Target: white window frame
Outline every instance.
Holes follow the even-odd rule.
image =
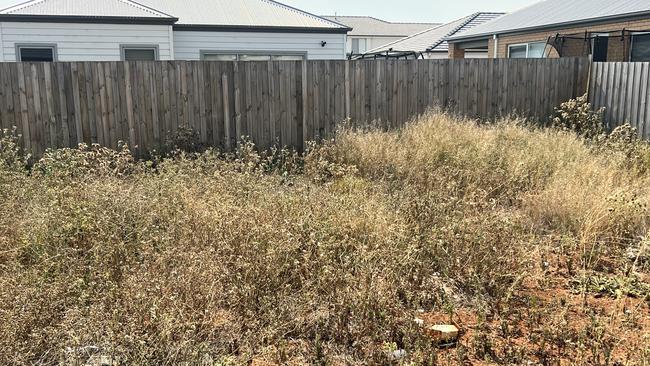
[[[369,47],[369,38],[363,37],[351,37],[351,53],[354,54],[364,54],[368,51]],[[356,52],[354,49],[354,44],[355,40],[357,43],[358,49]],[[363,42],[363,46],[362,48],[362,44]]]
[[[126,62],[126,50],[154,50],[154,61],[160,61],[159,52],[159,44],[121,44],[120,47],[121,60]]]
[[[546,44],[546,42],[544,41],[533,41],[531,42],[524,43],[510,44],[508,46],[508,58],[511,58],[511,48],[525,46],[526,48],[526,57],[524,58],[528,59],[529,57],[530,45],[533,44],[541,43]],[[546,58],[546,48],[545,46],[544,52],[542,58]]]
[[[641,35],[646,35],[650,34],[650,32],[632,32],[630,35],[630,45],[629,52],[628,56],[627,61],[632,62],[632,58],[634,45],[634,36]]]
[[[57,44],[33,43],[18,43],[15,45],[16,53],[16,62],[23,62],[22,59],[21,50],[26,48],[27,49],[33,48],[34,49],[51,49],[53,58],[52,62],[58,61],[58,51]]]
[[[236,51],[212,50],[200,50],[200,60],[205,60],[206,56],[211,55],[224,55],[235,56],[237,61],[240,61],[241,56],[270,56],[271,60],[275,56],[294,56],[302,58],[302,60],[307,60],[308,52],[286,51],[262,51],[258,50],[252,51],[244,51],[240,50]]]

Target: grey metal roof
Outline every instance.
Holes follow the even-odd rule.
[[[136,18],[166,18],[173,19],[172,16],[132,1],[125,0],[33,0],[0,10],[0,14],[5,15],[28,16],[56,16],[79,17],[113,17]]]
[[[325,18],[347,26],[353,29],[348,35],[353,36],[377,36],[404,37],[435,27],[441,25],[440,23],[424,23],[402,22],[390,22],[372,17],[366,16],[322,16]]]
[[[376,53],[391,50],[395,52],[448,52],[448,45],[446,38],[452,35],[458,34],[462,34],[476,26],[502,16],[505,13],[498,13],[480,12],[422,32],[413,35],[369,51],[368,53]]]
[[[137,2],[173,15],[179,18],[178,25],[234,26],[243,27],[268,27],[338,29],[347,29],[347,27],[301,10],[270,0],[141,0]]]
[[[478,26],[467,32],[449,38],[450,40],[478,38],[491,35],[544,28],[558,27],[589,22],[604,21],[644,14],[650,14],[650,0],[545,0],[506,15],[496,20]]]

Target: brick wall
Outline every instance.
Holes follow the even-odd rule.
[[[548,38],[559,34],[574,34],[578,36],[584,35],[585,31],[592,33],[605,33],[609,31],[616,31],[611,34],[619,36],[622,29],[633,30],[650,30],[650,18],[644,19],[618,22],[588,26],[561,28],[532,33],[512,35],[503,35],[499,37],[497,54],[498,58],[506,58],[508,53],[508,46],[514,44],[534,42],[546,42]],[[627,60],[630,51],[629,38],[623,42],[619,37],[613,37],[609,39],[608,52],[608,61],[623,61]],[[567,56],[572,56],[583,55],[585,45],[578,42],[572,42],[570,46],[564,49]],[[490,58],[494,58],[494,40],[490,38],[488,53]],[[548,47],[547,52],[551,52],[546,56],[553,58],[559,57],[558,53]]]

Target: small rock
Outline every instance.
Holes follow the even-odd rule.
[[[452,325],[433,325],[427,329],[431,336],[440,342],[454,342],[458,339],[459,335],[459,330],[456,326]]]
[[[398,360],[405,358],[407,355],[407,354],[406,350],[402,349],[398,349],[398,350],[392,352],[391,356],[392,354],[393,359]]]

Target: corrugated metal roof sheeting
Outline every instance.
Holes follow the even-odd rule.
[[[396,52],[444,52],[448,51],[448,45],[445,39],[451,35],[462,33],[485,22],[490,21],[503,15],[503,13],[476,13],[471,15],[443,25],[419,33],[369,51],[369,53],[373,53],[387,51],[391,49]]]
[[[559,26],[593,20],[599,20],[605,18],[644,13],[650,13],[650,0],[545,0],[506,15],[496,20],[478,26],[467,32],[449,38],[458,39],[487,35],[497,34],[520,30],[558,25]]]
[[[348,35],[353,36],[380,36],[405,37],[441,25],[440,23],[412,23],[390,22],[375,18],[366,16],[322,16],[325,18],[347,26],[353,29]]]
[[[113,17],[162,18],[172,18],[171,16],[127,0],[36,0],[11,7],[0,11],[0,14],[15,15],[79,16],[94,17],[110,16]]]
[[[293,27],[316,28],[347,28],[341,25],[311,14],[271,0],[139,0],[139,3],[173,15],[180,20],[175,24],[194,25],[247,26],[256,27]]]

